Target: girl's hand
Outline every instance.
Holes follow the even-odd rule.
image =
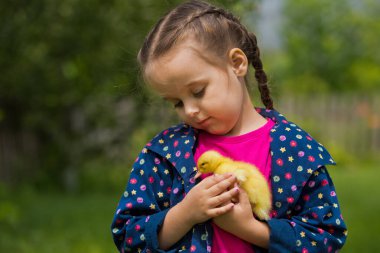
[[[248,196],[243,189],[239,189],[239,193],[238,198],[234,198],[235,204],[232,210],[224,214],[217,217],[213,218],[213,222],[217,225],[224,230],[236,235],[240,231],[252,221],[256,220],[252,212],[251,205],[249,201]]]
[[[224,214],[230,211],[234,205],[231,201],[238,193],[238,188],[233,187],[236,181],[235,175],[227,174],[217,175],[210,176],[204,179],[190,190],[180,204],[184,212],[187,212],[188,222],[192,225],[203,222],[207,220]],[[228,189],[232,187],[232,189]]]
[[[214,175],[204,179],[190,190],[182,201],[170,209],[167,214],[158,235],[159,245],[160,248],[166,250],[181,239],[195,224],[203,222],[209,219],[225,213],[231,210],[234,204],[230,200],[239,193],[237,188],[229,189],[236,182],[236,178],[231,175]],[[224,203],[229,203],[225,205]]]
[[[243,189],[239,189],[238,201],[230,211],[224,214],[217,217],[213,218],[213,222],[221,228],[226,231],[240,238],[263,248],[268,248],[270,232],[269,228],[266,222],[262,222],[256,219],[253,214],[247,193]]]

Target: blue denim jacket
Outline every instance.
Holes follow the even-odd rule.
[[[307,133],[293,123],[286,120],[284,116],[273,110],[257,109],[261,115],[274,121],[275,125],[271,130],[271,142],[270,146],[272,159],[271,177],[272,197],[272,219],[267,222],[270,228],[270,241],[268,251],[254,246],[256,252],[334,252],[342,247],[346,239],[347,233],[346,226],[342,217],[333,183],[327,172],[325,165],[335,164],[327,150]],[[185,124],[180,124],[163,131],[155,137],[145,146],[133,165],[128,184],[118,205],[111,227],[114,241],[120,252],[211,252],[213,231],[209,221],[197,225],[169,250],[159,250],[157,234],[169,209],[181,201],[189,190],[197,183],[194,179],[196,172],[196,165],[193,158],[194,146],[197,136],[197,131]]]

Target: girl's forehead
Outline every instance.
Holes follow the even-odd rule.
[[[167,84],[188,81],[197,77],[200,75],[205,75],[208,68],[221,68],[222,65],[226,65],[222,61],[221,57],[218,57],[199,46],[199,44],[190,41],[176,46],[163,55],[149,62],[145,69],[145,77],[149,83],[163,84]]]
[[[202,64],[202,59],[189,48],[181,48],[179,49],[170,51],[166,54],[158,58],[151,61],[146,67],[145,73],[147,77],[150,81],[161,83],[168,83],[175,82],[179,79],[182,79],[191,76],[196,69],[195,66],[201,64]]]

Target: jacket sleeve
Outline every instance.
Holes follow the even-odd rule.
[[[335,252],[342,247],[346,239],[347,232],[345,224],[342,217],[333,183],[325,167],[323,166],[313,172],[309,179],[304,186],[300,197],[293,210],[289,211],[287,218],[270,220],[268,224],[271,230],[269,252],[298,252],[307,253],[316,252],[320,253],[325,252]]]
[[[163,251],[158,249],[158,240],[157,235],[160,227],[164,220],[170,205],[170,196],[172,181],[172,177],[169,166],[166,161],[158,157],[152,152],[145,148],[144,149],[134,163],[130,176],[128,184],[120,200],[111,227],[112,233],[115,244],[120,252],[172,252],[170,251]]]

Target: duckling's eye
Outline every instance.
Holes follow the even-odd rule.
[[[202,164],[201,162],[201,166],[203,166],[207,164],[207,162],[203,162]]]

